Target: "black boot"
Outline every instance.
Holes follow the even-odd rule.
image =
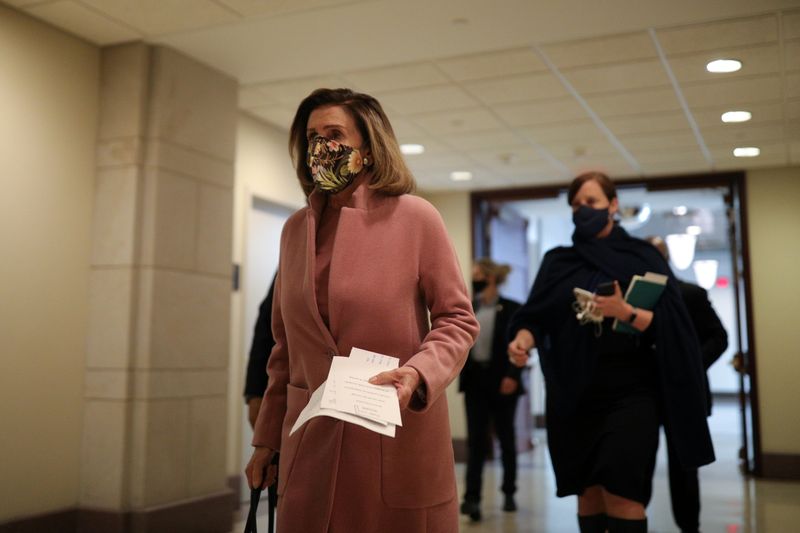
[[[461,505],[460,510],[461,514],[468,515],[473,522],[478,522],[482,519],[480,507],[480,502],[464,500]]]
[[[647,533],[647,518],[632,520],[608,516],[608,533]]]
[[[605,533],[607,528],[607,523],[608,517],[604,512],[599,514],[580,516],[579,514],[578,518],[580,533]]]

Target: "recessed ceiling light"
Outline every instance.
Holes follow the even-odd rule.
[[[742,65],[741,61],[733,59],[720,59],[709,62],[706,66],[707,71],[713,73],[728,73],[735,72],[741,69]]]
[[[675,206],[673,209],[673,214],[677,216],[683,216],[687,214],[688,210],[689,209],[685,206]]]
[[[733,153],[735,157],[755,157],[760,155],[760,149],[757,147],[739,147],[734,149]]]
[[[450,179],[454,181],[468,181],[472,179],[472,173],[467,171],[455,171],[450,173]]]
[[[695,225],[691,225],[686,228],[686,232],[687,234],[696,236],[701,234],[702,230],[700,226]]]
[[[400,147],[402,153],[408,155],[417,155],[421,154],[425,152],[425,147],[420,144],[401,144]]]
[[[729,111],[721,114],[721,120],[726,123],[736,123],[745,122],[749,121],[752,117],[751,113],[747,111]]]

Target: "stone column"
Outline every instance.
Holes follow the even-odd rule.
[[[226,434],[232,220],[237,84],[233,79],[168,48],[135,43],[102,50],[101,95],[91,269],[89,339],[88,337],[79,531],[129,532],[182,531],[224,533],[231,528],[231,493],[226,484]]]

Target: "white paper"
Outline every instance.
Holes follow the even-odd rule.
[[[368,382],[370,378],[383,371],[382,367],[357,358],[347,357],[334,357],[332,363],[327,382],[329,386],[322,398],[322,408],[334,409],[363,417],[382,423],[402,424],[396,387],[392,384],[382,385],[375,385]]]
[[[324,382],[312,395],[307,405],[301,412],[290,431],[290,436],[304,424],[312,418],[319,416],[327,416],[335,418],[361,426],[377,433],[391,437],[395,437],[396,426],[393,424],[384,424],[365,418],[331,409],[326,409],[321,407],[321,403],[322,397],[325,391],[327,382]]]

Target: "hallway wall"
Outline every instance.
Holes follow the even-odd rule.
[[[800,415],[796,408],[800,403],[800,330],[797,326],[797,306],[800,301],[800,250],[797,233],[800,228],[800,167],[748,171],[747,188],[752,286],[758,385],[762,433],[762,449],[765,454],[800,455]]]
[[[0,451],[2,462],[0,493],[0,522],[15,517],[75,506],[78,500],[84,376],[88,313],[88,286],[98,104],[99,51],[96,47],[0,5],[0,192],[0,354],[0,419],[3,423]]]

